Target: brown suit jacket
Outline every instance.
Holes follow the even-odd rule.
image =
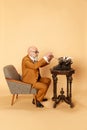
[[[22,78],[23,82],[29,83],[34,85],[37,81],[39,76],[39,67],[42,67],[48,64],[44,59],[45,58],[43,58],[37,62],[33,63],[33,62],[29,57],[28,55],[24,57],[22,61]]]

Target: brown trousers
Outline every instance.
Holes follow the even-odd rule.
[[[35,83],[34,88],[36,88],[38,91],[37,95],[36,93],[36,98],[38,101],[42,101],[44,97],[45,96],[51,82],[51,79],[49,78],[44,78],[46,77],[42,78],[41,76],[40,80]]]

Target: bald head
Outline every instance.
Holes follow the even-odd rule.
[[[28,55],[35,58],[36,57],[37,57],[39,52],[37,48],[38,47],[32,46],[28,48]]]
[[[28,48],[28,53],[30,53],[32,51],[38,51],[37,47],[33,46],[32,46]]]

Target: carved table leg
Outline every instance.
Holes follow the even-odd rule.
[[[52,99],[54,102],[57,98],[57,81],[58,79],[56,74],[54,74],[52,75],[53,81],[53,95]]]
[[[70,96],[69,95],[69,76],[65,76],[67,77],[67,98],[68,100]]]
[[[72,98],[71,100],[72,96],[72,82],[73,78],[72,80],[72,75],[68,76],[67,77],[67,100],[69,101],[70,107],[73,107],[74,106],[72,102]]]
[[[72,102],[72,79],[73,81],[72,74],[69,78],[70,86],[70,107],[74,107],[73,103]]]

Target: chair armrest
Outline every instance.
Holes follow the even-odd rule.
[[[27,83],[22,82],[22,81],[12,79],[6,78],[7,83],[11,93],[14,94],[36,94],[37,92],[38,91],[34,88],[32,88],[32,85]]]
[[[33,86],[30,84],[26,83],[19,80],[12,79],[8,78],[6,78],[6,80],[12,82],[25,85],[30,85]]]

